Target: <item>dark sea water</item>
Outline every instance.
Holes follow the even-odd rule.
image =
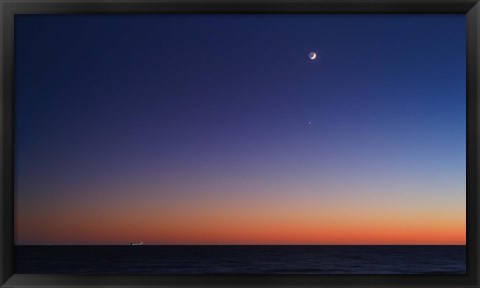
[[[56,274],[220,274],[462,274],[466,273],[466,246],[284,246],[279,246],[15,246],[15,273]]]

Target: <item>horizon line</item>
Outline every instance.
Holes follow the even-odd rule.
[[[447,244],[449,243],[441,244],[436,243],[430,244],[368,244],[240,244],[178,244],[148,244],[144,243],[138,246],[467,246],[467,243],[459,244]],[[131,246],[129,242],[125,244],[14,244],[14,246]]]

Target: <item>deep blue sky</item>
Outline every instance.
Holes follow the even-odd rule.
[[[397,211],[415,219],[411,206],[440,201],[431,212],[458,218],[455,227],[464,224],[465,176],[465,19],[462,15],[85,15],[22,15],[15,18],[15,152],[18,240],[25,242],[67,242],[73,240],[39,235],[30,226],[43,221],[56,231],[62,226],[43,212],[72,207],[71,213],[86,211],[101,218],[105,209],[128,210],[133,200],[139,208],[158,200],[158,207],[211,200],[210,203],[248,203],[265,200],[266,205],[258,205],[257,211],[269,211],[272,201],[298,201],[337,204],[336,200],[362,204],[360,199],[382,199],[378,204],[404,201],[405,210]],[[315,51],[319,57],[313,62],[308,57],[309,51]],[[108,206],[117,201],[117,209]]]

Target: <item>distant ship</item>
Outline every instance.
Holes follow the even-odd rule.
[[[130,243],[130,246],[142,246],[143,244],[143,242],[138,242],[134,243]]]

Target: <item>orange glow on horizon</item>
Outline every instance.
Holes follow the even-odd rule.
[[[294,205],[266,205],[261,209],[250,204],[250,210],[245,211],[238,206],[226,205],[215,207],[202,202],[195,205],[173,205],[159,209],[137,205],[132,201],[130,211],[120,211],[115,209],[116,205],[97,207],[64,207],[56,209],[56,213],[32,209],[20,215],[17,220],[16,244],[42,243],[40,244],[123,244],[135,241],[142,241],[147,244],[293,244],[330,245],[397,245],[464,245],[466,241],[466,228],[465,215],[455,210],[434,213],[424,209],[378,207],[375,210],[361,206],[323,207],[319,205],[318,209],[303,209]]]

